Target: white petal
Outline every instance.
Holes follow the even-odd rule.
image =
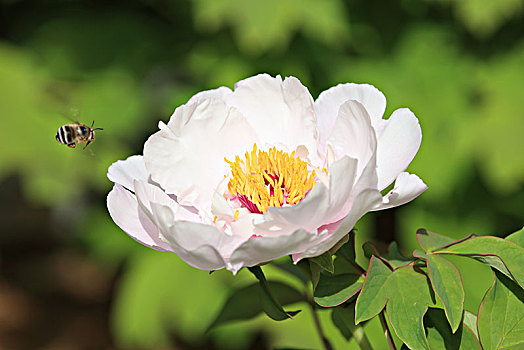
[[[326,143],[331,146],[338,160],[345,155],[358,160],[357,176],[360,175],[363,169],[369,161],[376,149],[376,139],[375,132],[371,125],[368,113],[361,103],[353,100],[346,102],[341,106],[333,129]]]
[[[400,173],[406,169],[415,156],[420,146],[422,135],[418,119],[410,110],[405,108],[395,110],[388,120],[383,130],[378,134],[377,143],[377,169],[379,181],[379,190],[386,188]]]
[[[115,162],[108,168],[108,172],[107,176],[112,182],[117,183],[130,190],[134,192],[133,181],[136,179],[142,181],[147,181],[149,176],[144,163],[143,156],[139,155],[134,155],[129,157],[125,160],[119,160]]]
[[[375,210],[379,210],[399,206],[412,200],[418,196],[429,187],[416,175],[403,172],[396,179],[394,188],[384,197],[382,202],[373,209]]]
[[[236,155],[241,155],[252,148],[253,144],[258,141],[256,134],[240,113],[234,108],[229,107],[222,100],[208,99],[197,103],[180,107],[175,112],[168,125],[150,137],[144,147],[144,158],[146,167],[151,174],[152,179],[161,185],[167,193],[176,195],[179,204],[193,206],[200,210],[209,211],[211,206],[212,197],[217,186],[229,170],[229,165],[224,161],[224,157],[231,160]]]
[[[107,206],[111,217],[115,223],[131,237],[140,243],[156,250],[165,251],[171,251],[169,245],[162,241],[159,237],[157,228],[153,222],[148,218],[138,205],[136,197],[131,193],[119,184],[115,184],[113,188],[108,195],[107,200]]]
[[[155,203],[163,205],[171,209],[175,220],[183,220],[197,222],[202,222],[196,210],[197,209],[189,210],[192,209],[180,205],[170,196],[165,193],[162,189],[155,185],[140,181],[135,180],[134,185],[136,192],[136,196],[140,205],[142,206],[144,210],[151,218],[152,214],[151,203]]]
[[[288,235],[298,229],[303,229],[309,232],[313,232],[321,225],[325,223],[325,218],[328,214],[329,204],[329,190],[321,183],[317,183],[315,187],[310,191],[304,199],[296,205],[283,207],[275,207],[269,208],[267,212],[263,214],[263,222],[255,222],[255,233],[265,237],[272,236]]]
[[[169,208],[152,202],[152,210],[156,219],[162,235],[165,241],[169,243],[175,253],[184,261],[194,267],[205,270],[215,270],[220,269],[226,266],[226,257],[243,241],[233,236],[229,236],[210,225],[184,221],[171,221]]]
[[[291,234],[274,237],[255,237],[248,240],[241,245],[233,252],[228,269],[235,273],[244,266],[253,266],[261,263],[268,262],[283,256],[300,252],[304,250],[314,242],[316,238],[316,234],[308,232],[304,230],[297,230]]]
[[[208,90],[200,92],[199,92],[190,98],[190,100],[185,104],[188,105],[201,101],[205,99],[213,98],[214,99],[223,99],[227,96],[233,92],[227,87],[222,86],[216,89]]]
[[[323,183],[317,183],[315,187],[304,199],[304,200],[293,206],[271,208],[261,217],[264,219],[255,223],[255,233],[265,237],[269,236],[286,235],[291,233],[299,229],[303,229],[309,232],[316,232],[319,227],[338,220],[346,215],[350,208],[351,193],[356,176],[356,171],[357,161],[346,156],[334,163],[329,170],[329,189]]]
[[[373,155],[354,186],[349,199],[350,210],[346,217],[342,220],[339,226],[334,233],[327,235],[318,243],[307,250],[302,254],[298,255],[296,262],[301,259],[320,255],[332,247],[345,235],[353,228],[355,224],[363,215],[377,206],[380,202],[382,197],[377,189],[376,159],[375,155]]]
[[[317,114],[320,142],[324,146],[333,129],[341,105],[348,100],[355,100],[361,103],[367,111],[371,119],[371,123],[375,129],[379,128],[382,122],[382,117],[386,107],[386,98],[381,92],[372,85],[348,83],[338,85],[322,92],[319,96],[315,103],[315,109]]]
[[[267,145],[260,145],[261,149],[270,145],[282,145],[286,147],[285,151],[291,151],[302,145],[306,146],[312,159],[316,161],[317,153],[317,125],[313,100],[307,88],[302,85],[299,80],[293,77],[289,77],[284,80],[279,76],[274,78],[266,74],[261,74],[239,82],[235,86],[233,94],[229,95],[228,103],[238,108],[257,132],[260,138]]]

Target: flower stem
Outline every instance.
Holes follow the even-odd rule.
[[[390,331],[384,314],[385,312],[383,309],[383,311],[379,313],[379,317],[384,333],[388,343],[391,350],[396,350],[396,347]]]
[[[312,315],[317,332],[322,342],[324,350],[333,350],[333,348],[331,344],[325,335],[320,322],[315,305],[311,302],[310,305],[312,311]]]

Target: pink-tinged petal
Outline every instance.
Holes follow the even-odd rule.
[[[254,266],[258,264],[271,261],[275,259],[286,255],[298,253],[304,250],[312,244],[316,239],[316,234],[308,232],[304,230],[297,230],[291,234],[274,237],[254,237],[246,241],[235,250],[231,257],[227,269],[236,274],[243,266]]]
[[[341,107],[333,129],[326,143],[331,146],[335,154],[337,159],[347,156],[358,160],[357,177],[361,174],[364,168],[375,152],[376,148],[376,139],[375,132],[371,125],[369,116],[363,105],[356,101],[353,100],[343,103]]]
[[[255,234],[266,237],[271,236],[288,235],[300,228],[310,232],[315,231],[317,227],[323,224],[329,208],[329,190],[321,183],[317,183],[315,187],[311,190],[303,200],[297,204],[292,206],[278,207],[270,207],[267,212],[263,214],[263,218],[261,222],[255,222]]]
[[[317,154],[317,125],[313,100],[307,88],[302,85],[299,80],[293,77],[289,77],[284,80],[279,76],[274,78],[266,74],[261,74],[239,82],[235,86],[235,90],[227,99],[228,103],[238,108],[257,132],[260,138],[266,145],[259,145],[262,149],[267,145],[283,145],[287,151],[291,151],[302,145],[308,148],[310,156],[314,161]]]
[[[356,197],[350,211],[346,217],[340,222],[336,231],[330,234],[328,228],[324,228],[328,231],[328,234],[324,235],[325,238],[308,249],[304,251],[301,255],[297,256],[295,263],[304,258],[314,257],[323,253],[331,248],[345,235],[353,229],[357,221],[366,213],[379,203],[381,197],[379,192],[375,190],[369,189],[359,193]]]
[[[322,183],[318,183],[312,191],[307,195],[303,201],[293,206],[271,208],[262,216],[262,220],[257,220],[255,224],[255,233],[265,237],[281,235],[287,235],[299,229],[303,229],[310,232],[316,232],[319,227],[338,220],[346,215],[350,208],[350,198],[356,175],[357,161],[346,156],[330,166],[329,173],[329,189]]]
[[[174,216],[170,209],[165,206],[155,203],[151,203],[153,213],[163,239],[170,245],[175,253],[183,260],[191,266],[204,270],[215,270],[220,269],[226,266],[226,257],[243,241],[235,237],[227,235],[210,225],[184,221],[173,221]]]
[[[381,194],[377,189],[376,158],[374,154],[364,169],[362,174],[358,179],[351,192],[351,195],[348,201],[350,208],[349,212],[342,221],[334,233],[326,234],[319,238],[318,242],[300,255],[297,256],[296,263],[301,259],[320,255],[332,247],[345,235],[351,231],[356,223],[363,215],[377,206],[381,202],[382,198]]]
[[[408,108],[401,108],[393,112],[382,131],[378,133],[377,144],[377,168],[379,183],[379,190],[382,190],[391,184],[398,175],[407,168],[415,156],[420,146],[422,137],[421,129],[417,118]]]
[[[397,178],[393,189],[384,197],[382,203],[372,210],[379,210],[399,206],[408,202],[414,199],[424,192],[429,187],[416,175],[403,172]]]
[[[159,237],[158,229],[155,225],[142,210],[138,205],[136,197],[122,186],[116,183],[108,195],[107,200],[107,206],[111,217],[116,224],[131,237],[140,243],[156,250],[163,251],[171,251],[169,245],[162,241]]]
[[[162,186],[166,193],[176,195],[179,204],[193,206],[200,210],[209,211],[211,206],[212,196],[217,186],[230,169],[224,158],[233,159],[235,155],[241,154],[252,149],[253,143],[258,141],[256,134],[237,109],[227,106],[224,101],[213,99],[207,99],[191,105],[187,105],[177,108],[169,123],[148,139],[144,147],[144,158],[146,166],[153,180]]]
[[[322,92],[319,96],[315,103],[315,109],[317,114],[320,143],[324,146],[334,127],[341,105],[349,100],[355,100],[362,104],[370,116],[371,122],[375,129],[379,129],[382,123],[382,119],[386,106],[386,98],[381,92],[372,85],[348,83],[338,85]]]
[[[134,155],[129,157],[125,160],[119,160],[115,162],[108,168],[108,172],[107,176],[112,182],[117,183],[130,190],[134,192],[133,182],[134,180],[147,181],[149,176],[144,163],[143,156],[139,155]]]

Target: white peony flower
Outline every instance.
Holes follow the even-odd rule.
[[[410,201],[428,188],[416,175],[403,172],[413,159],[421,143],[421,131],[417,117],[408,109],[398,109],[386,120],[382,118],[386,105],[385,95],[371,85],[341,84],[321,93],[316,102],[297,78],[291,77],[284,79],[263,74],[237,82],[234,91],[224,87],[196,94],[184,105],[177,108],[167,124],[159,123],[159,130],[145,142],[143,156],[136,155],[110,165],[107,176],[115,184],[107,199],[109,213],[119,227],[140,243],[157,250],[174,252],[190,265],[205,270],[227,269],[235,273],[244,266],[253,266],[289,254],[295,261],[320,255],[332,247],[352,229],[359,218],[367,212],[397,206]],[[380,193],[395,180],[394,188],[384,196]]]

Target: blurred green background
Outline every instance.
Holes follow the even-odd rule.
[[[321,91],[341,82],[371,83],[383,91],[388,100],[387,117],[398,107],[410,107],[421,121],[423,143],[409,170],[418,174],[429,186],[429,190],[413,202],[401,208],[369,214],[357,225],[358,246],[370,238],[385,245],[395,239],[407,255],[416,247],[415,232],[419,226],[458,238],[470,233],[504,236],[520,228],[524,221],[524,25],[523,0],[400,0],[382,1],[304,0],[143,0],[121,1],[53,0],[0,0],[0,223],[0,348],[13,349],[150,349],[262,349],[275,346],[320,347],[308,308],[293,320],[278,323],[261,316],[249,322],[222,327],[203,335],[231,289],[254,281],[253,276],[243,270],[235,277],[225,270],[210,274],[191,268],[174,255],[150,250],[136,243],[116,227],[106,211],[105,197],[112,185],[106,177],[107,167],[114,161],[142,152],[143,143],[157,128],[158,120],[167,121],[173,110],[198,91],[225,85],[231,87],[237,81],[260,72],[297,76],[316,98]],[[104,128],[87,150],[68,148],[55,142],[56,129],[72,118]],[[475,313],[492,276],[482,266],[457,259],[466,287],[466,309]],[[331,325],[329,312],[320,312],[327,334],[338,349],[346,342]],[[366,325],[375,348],[386,348],[377,321]],[[297,283],[270,266],[265,269],[268,277]]]

